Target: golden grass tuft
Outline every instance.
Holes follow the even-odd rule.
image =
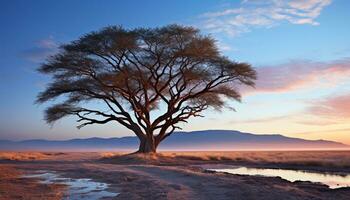
[[[48,158],[50,156],[44,153],[36,152],[0,152],[0,160],[7,160],[22,161],[39,160],[44,160]]]

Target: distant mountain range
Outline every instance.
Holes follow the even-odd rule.
[[[203,130],[205,131],[182,132],[176,132],[161,144],[159,148],[161,150],[177,150],[182,151],[201,150],[205,151],[222,150],[287,150],[318,149],[350,149],[350,146],[337,142],[322,140],[308,140],[288,137],[277,134],[266,134],[262,135],[258,134],[245,133],[237,131],[225,130]],[[0,150],[4,151],[9,150],[21,151],[25,150],[38,151],[107,151],[130,150],[136,150],[138,147],[138,138],[131,136],[127,137],[115,138],[100,138],[76,139],[62,141],[42,140],[29,140],[14,142],[16,141],[0,140]]]

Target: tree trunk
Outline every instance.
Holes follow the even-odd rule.
[[[139,138],[140,142],[139,149],[137,152],[138,153],[156,153],[157,146],[158,146],[155,140],[155,137],[153,136],[147,136],[143,138]]]

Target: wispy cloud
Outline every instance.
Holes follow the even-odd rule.
[[[350,58],[334,61],[330,62],[323,62],[301,61],[291,61],[291,62],[274,66],[265,66],[257,68],[258,75],[258,79],[256,82],[256,89],[251,89],[245,90],[242,92],[249,93],[274,93],[289,92],[302,89],[309,88],[327,86],[332,86],[342,81],[349,81],[350,73]]]
[[[35,63],[42,62],[43,62],[48,56],[54,54],[56,51],[57,53],[58,47],[59,45],[54,40],[52,37],[48,37],[50,38],[43,39],[36,42],[34,47],[31,48],[23,51],[22,50],[21,54],[24,58],[32,62],[37,62]]]
[[[346,95],[335,96],[331,96],[325,99],[312,101],[311,104],[312,104],[307,111],[311,114],[314,115],[321,117],[341,119],[350,119],[350,94],[346,94]]]
[[[230,35],[231,36],[236,36],[249,31],[254,28],[269,28],[278,25],[283,22],[287,22],[293,24],[300,24],[319,25],[319,22],[315,21],[320,14],[322,10],[331,3],[331,0],[243,0],[239,8],[232,8],[215,12],[206,13],[202,15],[203,20],[203,28],[213,32],[222,32]]]
[[[236,51],[238,50],[229,45],[225,43],[220,40],[219,40],[216,42],[218,47],[220,51],[225,52],[232,51]]]
[[[295,134],[299,134],[302,135],[307,134],[313,134],[328,133],[332,133],[347,132],[345,133],[350,132],[350,128],[340,128],[338,129],[331,129],[319,130],[315,131],[299,132]]]
[[[304,125],[313,126],[327,126],[341,123],[340,121],[333,119],[322,119],[316,118],[318,119],[314,119],[310,120],[311,119],[305,120],[301,120],[293,121],[296,123]],[[299,114],[304,116],[308,113],[301,113]],[[316,117],[315,115],[314,117]],[[308,116],[309,118],[309,115]]]
[[[240,120],[233,120],[228,123],[243,124],[249,124],[254,123],[252,124],[259,123],[265,123],[273,121],[278,121],[288,119],[293,115],[286,114],[286,115],[275,116],[260,118],[255,118]]]
[[[320,104],[319,107],[313,106],[306,107],[306,109],[293,112],[282,115],[278,115],[265,117],[255,118],[243,119],[231,120],[228,124],[260,124],[275,123],[279,123],[288,121],[288,123],[292,123],[301,125],[312,126],[326,126],[338,124],[342,124],[346,123],[346,120],[342,120],[334,116],[327,116],[332,114],[332,112],[324,113],[321,115],[319,115],[319,111],[324,105]],[[350,116],[350,111],[343,111],[344,114],[349,114]],[[333,111],[337,109],[337,105]],[[315,112],[317,109],[317,113]],[[338,106],[341,107],[343,106]]]

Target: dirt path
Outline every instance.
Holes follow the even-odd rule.
[[[156,182],[167,191],[167,199],[214,199],[218,200],[235,199],[257,199],[258,196],[261,199],[311,199],[312,194],[305,193],[296,187],[290,186],[289,183],[279,179],[273,178],[270,181],[265,179],[265,183],[258,183],[263,180],[249,180],[249,177],[226,175],[210,174],[177,167],[141,166],[131,166],[132,172],[133,174],[137,174],[148,177]],[[300,193],[304,193],[301,198]],[[269,192],[266,191],[273,191],[273,194]]]
[[[211,184],[209,187],[207,181],[208,177],[204,174],[200,172],[192,171],[191,170],[178,167],[171,167],[145,166],[130,166],[134,173],[149,177],[160,183],[163,187],[168,188],[167,197],[170,199],[227,199],[227,195],[224,194],[221,188],[214,184]]]
[[[287,200],[320,199],[330,200],[335,198],[340,199],[348,199],[350,193],[349,189],[330,190],[326,186],[309,183],[293,183],[277,178],[259,177],[206,173],[193,167],[141,165],[126,165],[104,164],[85,164],[85,167],[94,169],[101,172],[104,171],[117,179],[117,174],[122,175],[115,186],[121,189],[121,194],[115,199],[175,199],[173,200],[182,199],[225,200],[258,199],[265,200],[283,199]]]

